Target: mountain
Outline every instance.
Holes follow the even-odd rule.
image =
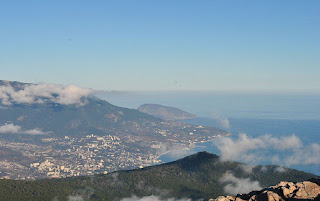
[[[28,105],[22,104],[15,104],[5,109],[0,110],[0,123],[2,124],[10,122],[21,126],[26,129],[30,129],[40,127],[44,131],[52,132],[52,136],[84,136],[92,133],[101,134],[109,133],[113,130],[118,129],[123,130],[123,128],[136,131],[136,129],[132,126],[136,124],[147,126],[160,124],[161,120],[152,116],[140,112],[136,110],[118,107],[111,104],[106,101],[101,100],[94,97],[87,97],[83,106],[73,105],[67,105],[50,103]]]
[[[242,194],[235,196],[221,196],[216,199],[211,199],[208,201],[245,201],[249,200],[256,201],[283,201],[290,200],[295,201],[302,200],[306,201],[310,200],[320,200],[320,179],[311,179],[310,181],[296,182],[281,182],[275,186],[271,186],[263,189],[259,191],[254,191],[247,194]]]
[[[144,104],[138,107],[139,112],[140,111],[159,118],[169,120],[177,120],[188,119],[192,119],[196,118],[196,115],[186,112],[177,108],[166,106],[155,104]]]
[[[195,143],[209,141],[227,134],[228,132],[217,128],[192,125],[176,121],[161,119],[134,109],[119,107],[91,95],[92,90],[73,86],[66,86],[50,84],[35,84],[5,81],[0,81],[0,150],[4,150],[4,154],[0,154],[0,178],[28,180],[52,177],[54,178],[96,174],[140,167],[163,162],[159,159],[160,155],[174,149],[187,149],[193,147]]]
[[[0,125],[8,124],[12,123],[20,126],[27,131],[36,128],[40,129],[44,132],[50,133],[51,136],[61,137],[68,136],[84,136],[93,133],[99,135],[114,133],[118,135],[128,134],[133,135],[143,135],[148,137],[159,138],[156,130],[165,130],[184,135],[189,135],[189,130],[191,132],[194,126],[183,123],[168,121],[164,121],[161,119],[134,109],[130,109],[116,106],[93,96],[83,96],[74,104],[62,104],[61,97],[65,99],[62,103],[66,102],[66,89],[60,98],[59,91],[50,85],[46,85],[36,90],[30,87],[38,86],[27,83],[5,81],[1,80],[0,85],[0,99],[0,102],[2,98],[2,104],[0,104]],[[226,134],[226,131],[213,128],[208,128],[204,132],[200,132],[202,136],[206,136],[218,134]],[[29,92],[31,94],[38,93],[41,89],[41,99],[37,97],[32,97],[34,102],[30,103],[25,100],[32,95],[21,95]],[[8,94],[9,89],[3,90],[10,85],[15,91],[14,96],[11,94],[6,100],[3,95]],[[45,95],[45,88],[51,89],[52,94],[53,98]],[[70,97],[73,98],[72,92],[70,89]],[[5,106],[6,101],[11,103]],[[188,126],[190,129],[184,129]],[[12,101],[9,100],[16,100],[16,102]],[[208,134],[208,129],[211,131]],[[23,99],[25,102],[20,101]]]
[[[101,175],[74,177],[59,179],[47,179],[32,181],[0,180],[0,198],[4,200],[34,200],[69,200],[73,199],[84,200],[119,200],[126,198],[150,196],[162,198],[191,198],[192,200],[205,199],[205,200],[228,194],[224,191],[231,185],[235,188],[243,187],[244,184],[248,185],[257,184],[261,188],[277,184],[281,181],[289,181],[293,182],[304,181],[318,176],[288,168],[271,165],[267,166],[249,166],[242,163],[230,161],[223,161],[216,155],[205,152],[201,152],[173,162],[144,168],[124,171],[119,171]],[[234,181],[223,179],[227,176],[233,175]]]

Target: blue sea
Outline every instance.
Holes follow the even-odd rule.
[[[320,144],[320,93],[300,93],[278,92],[198,92],[110,92],[98,94],[97,96],[108,101],[113,104],[124,107],[135,108],[143,104],[148,103],[160,104],[175,107],[197,115],[197,119],[185,120],[185,122],[205,126],[211,126],[227,130],[232,133],[231,139],[236,140],[240,133],[245,133],[251,138],[256,138],[268,134],[276,138],[284,137],[294,135],[300,139],[306,149],[312,144]],[[289,166],[292,168],[320,175],[320,165],[317,161],[312,164],[303,164]],[[185,155],[203,150],[220,155],[219,150],[210,142],[199,144],[192,150],[186,152]],[[163,161],[167,162],[178,159],[168,154],[161,157]],[[266,162],[261,162],[261,164],[272,164],[268,161]]]

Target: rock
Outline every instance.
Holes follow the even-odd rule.
[[[215,199],[209,199],[212,201],[296,201],[301,200],[306,201],[311,200],[315,201],[316,200],[320,200],[320,179],[311,179],[310,181],[298,182],[297,183],[291,182],[280,182],[278,185],[263,189],[260,191],[254,191],[248,194],[242,194],[235,196],[221,196]]]
[[[211,199],[208,201],[212,200],[213,201],[244,201],[240,198],[237,198],[233,196],[220,196],[216,199]]]
[[[276,187],[281,189],[283,194],[285,198],[302,199],[313,199],[317,197],[320,193],[320,187],[318,184],[308,181],[303,181],[305,182],[300,182],[295,184],[291,182],[287,182],[287,184],[283,183],[281,183]]]
[[[267,198],[266,201],[284,201],[286,200],[282,198],[278,193],[271,191],[266,191]]]

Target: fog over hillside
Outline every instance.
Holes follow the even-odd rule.
[[[81,104],[81,97],[86,97],[93,92],[93,90],[81,88],[73,85],[66,86],[54,84],[33,84],[21,83],[17,84],[17,82],[1,81],[0,84],[0,97],[2,105],[12,105],[13,103],[20,104],[40,104],[44,103],[48,101],[50,102],[57,103],[65,105],[76,104]]]

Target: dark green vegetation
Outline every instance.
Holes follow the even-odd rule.
[[[21,200],[25,201],[30,200],[67,200],[69,196],[80,196],[85,200],[117,200],[134,195],[140,197],[150,195],[154,195],[179,198],[188,197],[194,200],[202,198],[206,199],[213,198],[224,194],[223,188],[226,184],[219,181],[223,174],[230,170],[236,178],[249,178],[253,181],[259,181],[261,186],[264,187],[277,184],[281,181],[303,181],[317,176],[292,169],[288,169],[284,172],[275,171],[280,166],[257,166],[253,168],[251,173],[248,173],[241,168],[245,165],[237,162],[221,162],[218,156],[205,152],[201,152],[170,163],[135,170],[114,172],[106,175],[97,175],[90,177],[72,177],[74,178],[28,181],[0,180],[0,200]]]
[[[138,107],[139,112],[140,111],[163,119],[172,120],[193,119],[196,118],[196,115],[186,112],[177,108],[171,107],[155,104],[144,104]]]

